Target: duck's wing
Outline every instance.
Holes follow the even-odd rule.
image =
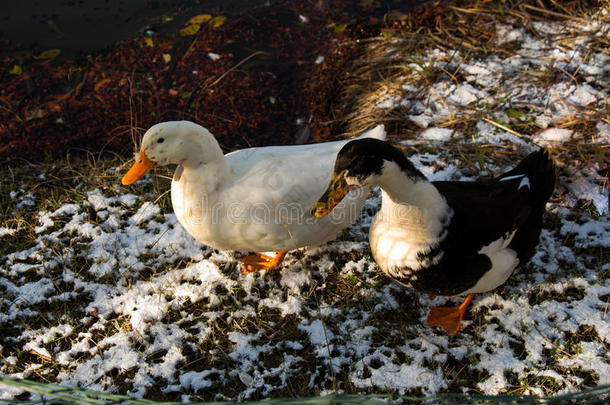
[[[447,236],[436,249],[443,252],[443,265],[431,271],[431,279],[444,279],[441,287],[446,288],[445,294],[454,294],[465,291],[479,282],[485,274],[489,278],[494,272],[503,274],[498,283],[487,283],[493,288],[501,283],[517,265],[528,260],[534,252],[539,239],[542,226],[542,216],[546,203],[552,192],[555,179],[555,169],[553,163],[545,152],[539,151],[528,156],[513,169],[494,179],[474,182],[437,182],[433,183],[444,196],[453,210],[453,217],[445,230]],[[437,285],[430,281],[431,286],[437,287],[438,293],[442,293]]]
[[[437,263],[427,267],[413,286],[425,292],[442,295],[451,295],[460,294],[472,288],[494,267],[493,262],[502,256],[502,252],[515,236],[517,230],[525,223],[530,211],[529,202],[529,190],[518,187],[519,183],[516,179],[502,182],[496,180],[472,182],[432,182],[446,199],[453,211],[451,218],[443,231],[444,239],[429,252],[421,254],[420,260],[424,263],[435,262],[434,257],[441,258]],[[516,265],[513,260],[515,256],[508,255],[506,263],[495,269],[502,274],[510,274]],[[505,279],[498,282],[491,282],[489,288],[484,288],[480,291],[492,290]]]
[[[285,179],[301,179],[305,176],[309,182],[325,182],[324,186],[320,190],[327,186],[331,176],[337,153],[349,140],[337,141],[313,144],[299,145],[262,147],[243,149],[224,155],[232,168],[234,180],[238,182],[244,181],[244,177],[252,178],[252,176],[273,177]],[[378,126],[362,134],[359,138],[369,137],[384,140],[386,136],[383,124]]]
[[[526,157],[513,169],[499,177],[498,181],[504,182],[521,178],[520,183],[528,183],[529,195],[529,204],[530,211],[528,216],[515,235],[509,247],[515,250],[518,254],[520,263],[527,261],[535,253],[535,248],[538,243],[542,227],[542,217],[544,213],[546,205],[554,189],[556,178],[556,169],[554,164],[548,153],[543,149],[539,149]]]
[[[446,199],[449,205],[454,211],[448,231],[462,241],[460,244],[468,244],[477,250],[513,232],[523,225],[529,215],[531,208],[529,202],[530,191],[528,187],[522,184],[519,177],[507,180],[497,179],[474,182],[437,182],[433,183]]]
[[[331,216],[321,219],[313,217],[309,214],[311,207],[328,186],[338,151],[349,140],[308,145],[265,147],[248,149],[239,151],[226,155],[227,160],[233,171],[232,177],[216,194],[222,204],[243,207],[247,213],[243,219],[250,233],[277,239],[290,238],[298,246],[321,243],[331,238],[339,230],[351,224],[357,217],[364,202],[368,195],[368,189],[355,190],[349,193]],[[383,126],[362,135],[384,136]],[[259,207],[272,221],[257,221]]]
[[[506,233],[518,231],[511,245],[518,250],[527,248],[529,252],[536,245],[542,224],[542,216],[546,204],[553,190],[555,181],[555,168],[551,159],[543,149],[530,154],[511,170],[494,179],[474,182],[435,182],[434,184],[445,197],[455,212],[453,222],[462,229],[456,230],[458,234],[466,234],[476,240],[478,245],[492,242]],[[524,238],[524,233],[528,233],[531,237]],[[520,238],[524,241],[516,244]]]

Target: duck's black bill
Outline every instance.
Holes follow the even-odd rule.
[[[338,174],[333,173],[330,184],[324,193],[312,207],[310,211],[311,214],[317,217],[323,217],[329,214],[341,201],[350,190],[352,188],[347,183],[345,179],[345,171]]]

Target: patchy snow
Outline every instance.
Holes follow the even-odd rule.
[[[592,244],[603,247],[610,247],[610,223],[605,220],[590,220],[582,224],[578,224],[572,221],[565,220],[560,231],[562,235],[572,235],[575,240],[575,245],[579,247],[585,247]]]
[[[1,238],[7,235],[13,235],[16,231],[16,229],[14,229],[6,227],[0,227],[0,238]]]
[[[423,324],[428,306],[447,301],[439,296],[433,300],[397,285],[380,274],[365,245],[368,224],[379,203],[378,189],[361,219],[350,230],[353,240],[332,242],[324,246],[291,252],[277,272],[242,275],[233,256],[198,245],[178,224],[175,217],[142,196],[113,196],[97,188],[80,204],[66,204],[51,212],[37,214],[62,220],[39,231],[35,247],[9,253],[2,261],[1,303],[6,309],[0,324],[17,328],[0,343],[3,352],[2,373],[28,378],[35,368],[20,368],[21,361],[10,348],[16,345],[37,355],[29,363],[52,358],[60,369],[57,382],[117,393],[112,376],[128,373],[124,392],[140,398],[155,388],[167,394],[181,392],[187,400],[203,393],[221,393],[226,385],[234,386],[232,399],[246,400],[256,395],[269,396],[305,375],[308,386],[330,393],[337,374],[361,392],[388,390],[404,393],[434,394],[451,388],[451,368],[446,365],[450,358],[472,372],[484,373],[475,389],[492,395],[513,385],[511,378],[526,379],[538,374],[554,380],[568,391],[582,387],[584,373],[600,383],[608,381],[604,344],[610,340],[610,328],[604,314],[610,283],[601,277],[594,257],[575,253],[574,249],[607,249],[610,237],[607,215],[596,219],[563,205],[548,207],[563,225],[556,229],[544,229],[536,256],[506,286],[503,293],[487,293],[475,298],[471,311],[479,320],[466,319],[463,331],[453,339]],[[422,153],[411,157],[415,165],[433,180],[465,179],[458,166],[459,157]],[[563,348],[573,335],[584,328],[594,328],[597,338],[580,342],[574,355],[547,354],[556,344]],[[334,301],[336,277],[354,287],[354,298],[344,303]],[[47,302],[74,307],[68,318],[58,319],[44,308]],[[441,140],[455,136],[450,129],[429,128],[421,138]],[[16,319],[36,319],[41,316],[51,317],[51,323],[24,327]],[[530,382],[529,394],[545,394],[536,383]],[[555,363],[570,370],[579,370],[578,374],[556,372]],[[94,223],[91,218],[107,212],[106,221]],[[18,394],[19,390],[4,391],[3,399]],[[416,314],[416,321],[404,322],[410,312]],[[78,246],[57,251],[53,245]],[[333,257],[352,257],[338,264]],[[571,276],[571,269],[578,269],[579,278]],[[14,237],[7,231],[3,239]]]
[[[608,182],[607,178],[602,177],[598,172],[589,166],[581,170],[571,171],[570,176],[566,181],[565,186],[570,193],[566,197],[565,202],[569,205],[573,207],[577,206],[580,201],[591,201],[599,214],[608,214],[610,205],[609,206]]]
[[[396,108],[397,104],[398,106],[401,101],[401,97],[399,95],[395,94],[390,94],[392,95],[386,95],[384,96],[377,102],[376,106],[377,108],[386,109],[391,109]]]
[[[484,91],[478,89],[467,83],[458,86],[452,91],[448,99],[451,103],[461,106],[467,106],[485,97],[486,95]]]
[[[593,138],[594,143],[603,144],[610,144],[610,123],[605,122],[600,120],[596,125],[597,132]]]
[[[447,141],[451,139],[453,134],[454,134],[454,130],[449,128],[430,128],[423,131],[418,135],[418,139],[436,141]]]
[[[321,320],[317,319],[308,325],[300,325],[299,329],[306,331],[308,333],[310,342],[314,345],[318,346],[322,346],[326,347],[327,341],[332,341],[333,336],[332,332],[326,330],[325,326]]]
[[[15,207],[18,210],[22,210],[23,208],[35,206],[35,195],[31,192],[26,192],[22,189],[18,190],[14,190],[9,193],[10,198],[13,200],[18,200],[18,201]]]
[[[424,76],[431,71],[449,72],[432,83],[428,80],[406,85],[402,76],[384,81],[386,93],[392,94],[394,90],[402,89],[402,99],[396,95],[381,99],[376,108],[388,109],[402,107],[405,118],[424,128],[460,118],[467,119],[489,113],[492,106],[491,119],[506,122],[508,114],[518,112],[517,121],[531,122],[543,128],[551,127],[556,123],[587,116],[608,104],[610,97],[606,80],[610,72],[610,55],[599,50],[562,51],[565,28],[550,22],[537,24],[537,29],[547,35],[538,37],[526,32],[526,28],[517,28],[500,23],[496,25],[496,44],[518,43],[522,47],[513,54],[490,54],[483,58],[472,57],[471,53],[452,49],[446,51],[437,49],[424,55],[407,55],[389,48],[388,55],[398,64],[403,63],[412,71]],[[550,86],[540,79],[561,74],[559,81]],[[575,83],[571,72],[577,72],[585,83]],[[522,106],[527,106],[530,111],[521,111]],[[460,72],[460,77],[450,72]]]
[[[566,142],[570,140],[572,136],[574,131],[566,129],[555,128],[551,128],[543,131],[536,135],[531,138],[539,143],[558,142]]]

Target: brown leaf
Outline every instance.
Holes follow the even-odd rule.
[[[212,16],[209,14],[201,14],[196,16],[195,16],[190,19],[187,24],[190,25],[199,25],[212,19]]]
[[[210,26],[214,27],[212,28],[217,28],[224,24],[227,18],[224,16],[220,15],[213,18],[213,19],[209,21]]]
[[[111,79],[107,78],[102,80],[101,80],[97,82],[94,86],[94,91],[97,92],[98,92],[100,88],[111,81]]]
[[[50,49],[43,52],[34,58],[38,59],[51,59],[61,54],[61,50],[59,49]]]
[[[200,29],[200,25],[198,24],[192,24],[183,28],[179,31],[179,35],[182,36],[190,36],[196,34]]]
[[[332,28],[335,33],[339,34],[344,32],[348,25],[347,23],[339,23],[333,25]]]
[[[23,71],[22,67],[18,65],[14,65],[10,71],[9,72],[10,74],[15,75],[20,75],[24,72]]]

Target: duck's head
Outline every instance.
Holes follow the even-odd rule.
[[[403,172],[408,176],[423,178],[423,176],[404,155],[401,151],[393,146],[388,142],[372,138],[364,138],[350,141],[339,151],[328,188],[311,209],[311,214],[317,217],[327,216],[352,188],[373,185],[383,185],[387,182],[387,178],[393,175],[392,171],[399,170]]]
[[[141,144],[140,150],[132,167],[123,177],[122,184],[126,185],[131,184],[138,180],[150,169],[156,165],[179,164],[189,162],[202,164],[218,156],[219,147],[213,136],[206,128],[189,121],[170,121],[154,125],[144,134]]]

